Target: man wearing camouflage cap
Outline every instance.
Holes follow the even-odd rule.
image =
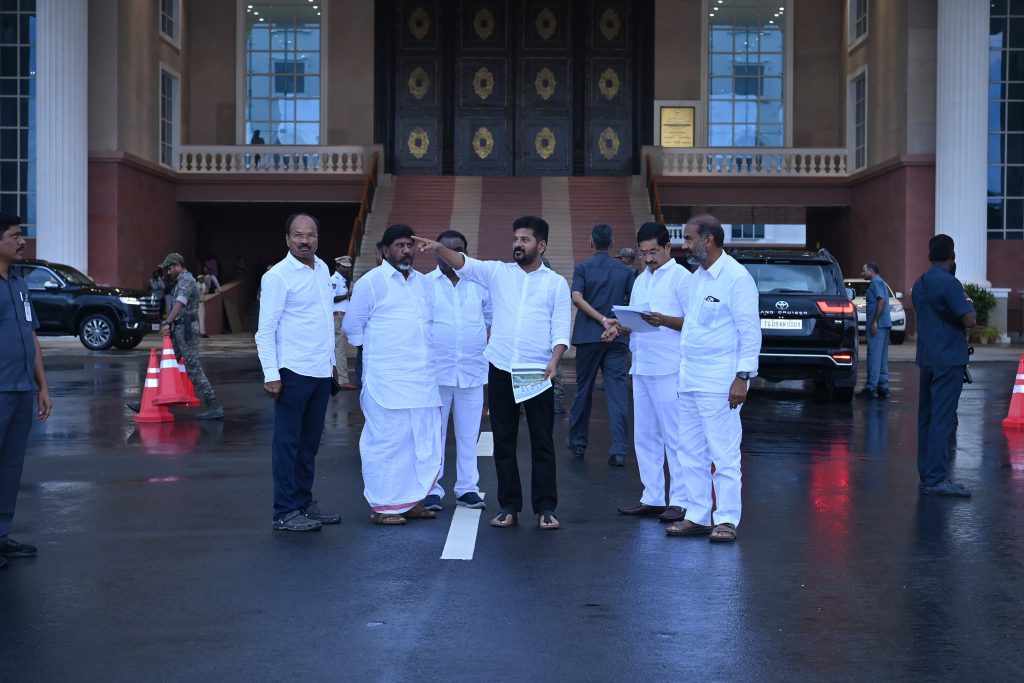
[[[160,265],[174,282],[172,293],[173,306],[161,324],[161,331],[164,336],[170,336],[176,355],[184,361],[187,374],[197,393],[205,401],[206,409],[196,415],[196,419],[206,420],[223,419],[224,410],[217,400],[213,389],[199,361],[198,350],[199,328],[198,318],[200,293],[199,286],[195,278],[185,267],[185,260],[181,254],[171,252]]]

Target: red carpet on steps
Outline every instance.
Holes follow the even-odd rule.
[[[484,177],[482,183],[481,211],[478,244],[470,244],[469,254],[478,258],[511,261],[512,243],[512,223],[521,216],[526,215],[542,216],[541,179],[536,177]]]
[[[596,224],[608,223],[614,230],[614,243],[610,252],[613,256],[623,247],[636,248],[635,236],[639,226],[635,225],[630,202],[628,178],[572,177],[568,178],[572,224],[573,260],[578,263],[590,257],[593,253],[590,247],[590,231]]]

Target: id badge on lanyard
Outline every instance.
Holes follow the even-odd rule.
[[[24,315],[25,321],[29,323],[33,322],[31,305],[29,300],[23,292],[19,292],[19,295],[23,304],[24,310]]]

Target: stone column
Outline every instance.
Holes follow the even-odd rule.
[[[88,225],[87,202],[88,170],[88,135],[87,122],[88,100],[87,76],[88,56],[88,0],[38,0],[37,5],[37,186],[37,255],[41,258],[70,265],[88,273]]]
[[[937,59],[936,172],[936,232],[950,235],[956,242],[957,276],[961,281],[990,286],[987,277],[987,143],[989,0],[938,0]]]

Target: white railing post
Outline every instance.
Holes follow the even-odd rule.
[[[367,158],[376,148],[371,146],[257,145],[225,146],[191,145],[182,147],[177,151],[178,157],[177,171],[181,173],[262,174],[275,173],[298,174],[364,174],[368,170]]]
[[[714,148],[653,148],[662,162],[656,165],[664,176],[742,176],[749,177],[772,176],[795,177],[842,177],[848,174],[847,150],[843,148],[737,148],[718,147]]]

